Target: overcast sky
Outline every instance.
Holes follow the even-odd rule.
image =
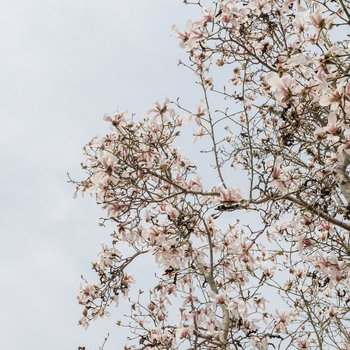
[[[75,299],[80,282],[80,274],[90,275],[90,261],[94,259],[101,243],[108,240],[108,232],[98,226],[99,211],[92,200],[73,199],[73,187],[67,183],[67,171],[76,177],[80,176],[79,164],[83,160],[82,146],[94,136],[108,132],[108,127],[101,117],[118,109],[141,113],[150,108],[153,101],[158,98],[184,96],[195,105],[193,78],[189,72],[177,66],[178,58],[183,54],[171,32],[171,26],[175,23],[182,27],[193,14],[178,0],[0,0],[0,77],[0,116],[1,124],[0,153],[1,166],[0,269],[0,299],[2,303],[0,314],[0,349],[57,350],[77,349],[80,344],[90,350],[97,349],[107,332],[111,332],[111,338],[104,350],[119,349],[122,341],[113,325],[114,319],[96,322],[88,331],[76,326],[81,311]]]

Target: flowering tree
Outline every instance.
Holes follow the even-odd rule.
[[[86,161],[83,165],[87,175],[82,181],[75,182],[78,192],[91,193],[106,211],[105,221],[115,225],[111,245],[104,245],[93,267],[100,280],[95,283],[83,283],[78,299],[83,308],[82,325],[107,314],[110,305],[136,287],[129,268],[148,254],[158,265],[155,284],[148,293],[140,292],[136,300],[132,300],[129,320],[119,325],[130,327],[131,336],[124,350],[139,349],[350,349],[350,180],[347,168],[350,162],[350,4],[348,0],[218,0],[213,3],[200,0],[193,3],[202,13],[198,20],[189,23],[184,31],[173,27],[182,47],[188,51],[188,61],[180,63],[192,71],[201,88],[202,98],[195,107],[181,105],[180,100],[157,102],[141,121],[120,112],[105,117],[112,130],[106,137],[95,138],[85,146]],[[178,147],[181,134],[195,126],[194,136],[207,160],[204,167],[185,157]]]

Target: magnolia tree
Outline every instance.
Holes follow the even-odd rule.
[[[114,226],[110,245],[104,245],[92,267],[98,275],[94,284],[84,281],[77,298],[83,309],[80,323],[85,327],[93,320],[107,315],[109,306],[121,299],[130,302],[130,316],[117,324],[129,328],[130,334],[124,349],[324,349],[350,350],[350,180],[348,172],[350,157],[350,0],[218,0],[213,2],[200,0],[188,5],[197,6],[201,15],[184,29],[173,28],[182,48],[188,52],[188,60],[180,63],[191,70],[201,89],[202,99],[187,107],[178,100],[156,102],[141,120],[120,112],[105,117],[111,128],[110,133],[103,138],[95,138],[85,146],[86,161],[82,166],[86,173],[84,180],[74,182],[78,192],[91,193],[106,211],[105,221]],[[129,291],[140,289],[130,272],[147,255],[157,263],[153,288],[128,297]],[[194,127],[196,147],[191,147],[192,160],[185,157],[186,149],[178,148],[180,138]],[[201,152],[198,158],[192,156],[199,145]]]

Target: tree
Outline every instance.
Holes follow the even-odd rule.
[[[96,283],[83,283],[78,299],[83,308],[82,325],[107,314],[109,305],[127,294],[135,281],[127,269],[145,254],[154,258],[159,267],[155,286],[147,294],[141,291],[137,300],[131,300],[130,331],[133,337],[124,349],[350,349],[350,181],[348,170],[350,159],[350,4],[348,0],[275,0],[218,0],[213,3],[199,0],[191,4],[203,11],[199,19],[188,24],[184,32],[174,27],[182,48],[188,51],[188,62],[179,62],[192,71],[204,96],[196,108],[183,106],[180,100],[159,102],[139,121],[121,112],[104,117],[111,126],[111,132],[103,138],[95,138],[85,146],[86,161],[83,165],[87,175],[85,179],[75,182],[78,192],[91,193],[106,211],[105,221],[115,225],[111,245],[104,245],[93,267],[100,280]],[[196,125],[195,138],[200,144],[207,161],[202,177],[196,164],[183,155],[177,146],[182,133]]]

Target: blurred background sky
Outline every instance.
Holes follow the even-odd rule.
[[[182,96],[194,106],[197,102],[194,79],[189,71],[177,66],[178,59],[184,55],[171,31],[172,23],[184,28],[187,19],[196,17],[194,9],[184,6],[180,0],[0,0],[0,121],[1,125],[0,152],[1,169],[0,176],[1,209],[0,214],[0,299],[2,303],[0,314],[0,349],[53,350],[77,349],[80,344],[88,350],[98,349],[107,333],[112,333],[104,350],[120,349],[123,340],[114,325],[115,317],[94,323],[87,331],[76,325],[81,313],[75,297],[79,287],[81,274],[92,276],[90,261],[94,259],[102,242],[107,241],[109,231],[98,226],[98,218],[102,215],[92,199],[73,199],[74,188],[67,181],[67,171],[75,178],[81,177],[80,163],[83,159],[82,146],[94,136],[108,133],[108,125],[102,121],[103,115],[119,109],[141,114],[152,106],[153,100]]]

